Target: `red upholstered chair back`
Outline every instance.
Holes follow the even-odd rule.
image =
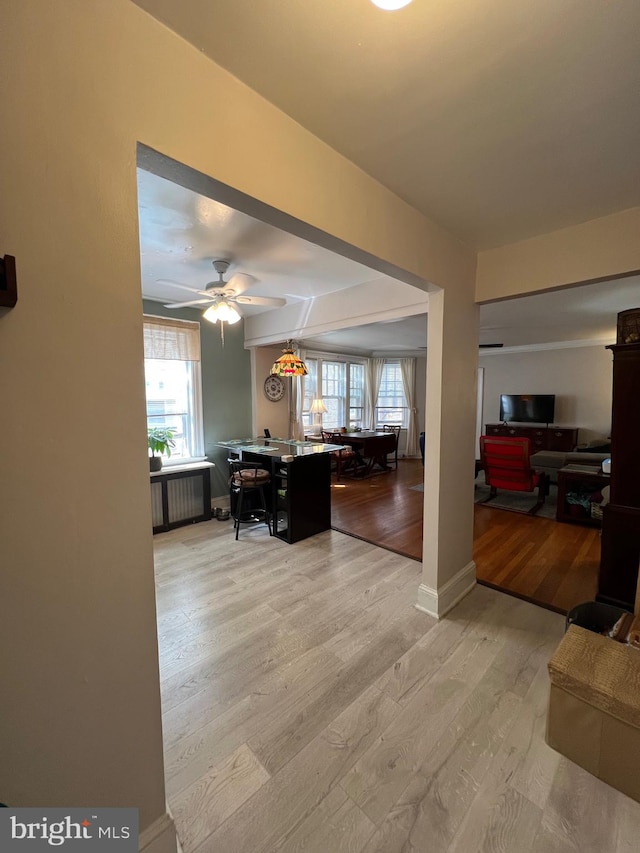
[[[530,438],[480,436],[480,442],[481,462],[485,472],[485,483],[491,487],[517,491],[533,491],[539,483],[539,476],[531,467],[530,459],[532,446]]]

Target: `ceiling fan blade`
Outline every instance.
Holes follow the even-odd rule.
[[[237,302],[241,304],[280,307],[286,305],[286,300],[282,298],[253,296],[239,296],[232,299],[232,301]]]
[[[192,306],[196,305],[209,304],[213,299],[200,299],[190,301],[177,303],[165,304],[164,307],[169,308],[180,308]]]
[[[235,273],[224,284],[225,291],[228,290],[232,290],[235,295],[240,295],[255,284],[258,280],[252,275],[244,273]]]
[[[193,287],[189,287],[176,281],[168,279],[157,279],[155,282],[170,285],[179,289],[185,290],[192,293],[198,293],[202,292]]]

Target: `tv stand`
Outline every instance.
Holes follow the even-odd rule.
[[[491,436],[516,437],[527,437],[531,439],[533,452],[544,450],[569,452],[573,451],[578,442],[578,428],[564,428],[546,425],[521,425],[510,423],[504,424],[485,424],[485,434]]]

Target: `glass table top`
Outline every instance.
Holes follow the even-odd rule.
[[[216,442],[218,445],[229,449],[250,453],[263,453],[277,456],[290,455],[295,457],[343,450],[344,446],[310,441],[305,441],[276,438],[247,438],[245,439],[234,439]]]

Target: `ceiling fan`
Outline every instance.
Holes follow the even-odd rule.
[[[185,290],[203,297],[184,302],[165,304],[166,308],[179,308],[200,305],[223,304],[240,304],[276,307],[280,307],[286,304],[286,300],[282,298],[255,296],[245,296],[244,291],[256,281],[252,276],[241,273],[234,274],[227,282],[223,278],[230,265],[230,260],[221,259],[212,261],[219,278],[218,281],[208,282],[203,290],[196,289],[168,279],[159,279],[159,283],[166,283],[180,289]]]

